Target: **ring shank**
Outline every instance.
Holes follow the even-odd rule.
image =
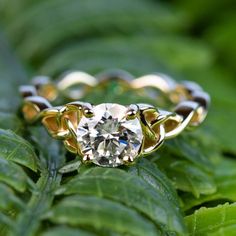
[[[66,128],[65,117],[73,119],[73,123],[75,119],[81,116],[81,111],[85,103],[77,102],[76,105],[53,107],[49,101],[53,101],[62,93],[72,100],[78,100],[82,98],[89,89],[95,88],[100,85],[109,81],[109,78],[118,80],[123,84],[133,90],[138,90],[148,88],[152,88],[157,90],[166,95],[176,107],[170,112],[153,108],[149,111],[145,110],[146,114],[147,126],[156,136],[160,134],[160,127],[165,130],[163,139],[169,139],[175,137],[188,127],[195,127],[200,125],[206,117],[210,100],[209,96],[197,83],[186,81],[178,83],[168,76],[163,74],[150,74],[137,78],[131,79],[130,73],[126,78],[126,73],[120,71],[116,74],[112,71],[112,76],[106,73],[97,78],[83,72],[77,71],[65,75],[58,83],[52,83],[48,77],[42,76],[36,77],[31,86],[20,86],[20,92],[24,98],[23,111],[23,115],[28,122],[32,123],[40,119],[44,120],[44,125],[46,118],[50,126],[50,130],[53,137],[62,139],[68,136],[68,132],[65,132]],[[63,115],[64,122],[61,123],[57,120]],[[151,117],[158,113],[154,120]]]

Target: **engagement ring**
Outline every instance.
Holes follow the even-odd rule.
[[[62,140],[66,148],[71,152],[79,155],[84,163],[93,163],[100,166],[107,167],[116,167],[122,165],[128,165],[135,162],[139,156],[149,154],[158,149],[164,140],[174,138],[185,129],[197,126],[202,123],[206,116],[210,99],[208,94],[202,90],[200,86],[193,82],[186,81],[178,83],[166,75],[160,74],[151,74],[132,79],[126,72],[120,72],[106,73],[96,78],[83,72],[76,71],[66,74],[58,83],[53,83],[48,77],[42,76],[35,77],[31,86],[20,86],[20,91],[24,99],[22,109],[25,120],[30,123],[40,120],[47,129],[50,135],[54,138]],[[163,110],[150,104],[129,104],[105,103],[94,105],[81,101],[87,92],[102,86],[112,80],[116,80],[123,86],[130,89],[139,91],[151,88],[164,94],[175,107],[170,111]],[[57,100],[62,96],[69,98],[71,102],[60,106],[52,106],[50,102]]]

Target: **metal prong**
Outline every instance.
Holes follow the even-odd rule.
[[[139,109],[137,105],[133,104],[131,104],[128,108],[126,114],[126,118],[127,120],[131,120],[136,118],[139,111]]]
[[[123,161],[125,165],[129,165],[133,164],[134,160],[134,158],[130,156],[124,156],[123,159]]]
[[[92,160],[90,156],[88,155],[90,154],[87,154],[83,156],[82,161],[84,164],[88,164],[92,162]]]
[[[94,116],[93,108],[91,104],[89,103],[85,103],[84,105],[83,103],[82,111],[84,116],[88,118],[90,118]]]
[[[72,123],[69,119],[65,118],[66,125],[70,132],[70,133],[75,140],[77,139],[77,136],[76,131]]]
[[[83,111],[84,116],[88,118],[90,118],[94,116],[94,114],[92,110],[88,108],[84,108]]]

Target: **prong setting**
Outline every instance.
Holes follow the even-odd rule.
[[[126,165],[132,165],[134,163],[135,159],[131,156],[124,156],[123,159],[123,163]]]
[[[139,110],[138,106],[134,104],[131,104],[128,108],[126,114],[126,119],[128,120],[132,120],[136,118],[138,114]]]
[[[88,154],[87,154],[82,157],[82,161],[84,164],[88,164],[92,163],[92,159],[90,155]]]
[[[203,121],[207,115],[210,98],[208,94],[198,85],[189,81],[181,83],[177,83],[166,75],[160,74],[152,74],[133,79],[125,79],[127,74],[114,73],[103,75],[99,79],[82,72],[73,72],[63,78],[60,82],[55,84],[50,81],[48,77],[37,77],[31,86],[24,86],[19,89],[24,99],[24,103],[22,109],[25,120],[31,123],[40,120],[53,138],[63,140],[64,144],[68,151],[81,156],[84,163],[93,163],[100,166],[109,167],[114,167],[125,164],[129,165],[135,162],[138,156],[148,154],[156,150],[167,139],[173,138],[181,133],[185,129],[199,126]],[[159,91],[167,95],[169,99],[176,107],[170,112],[158,109],[152,105],[143,103],[133,104],[126,106],[113,103],[104,103],[95,106],[89,103],[77,100],[93,87],[101,86],[113,79],[118,79],[120,88],[137,90],[141,89],[145,93],[149,91],[145,89],[150,87]],[[53,101],[59,94],[59,92],[63,92],[66,97],[70,98],[74,101],[61,106],[52,106],[47,100]],[[83,88],[79,89],[75,88],[75,85],[83,85]],[[152,99],[154,94],[150,94]]]
[[[83,115],[87,118],[92,118],[94,116],[94,112],[91,104],[85,104],[87,105],[83,105],[82,108]]]
[[[142,144],[143,138],[142,128],[138,116],[137,118],[138,108],[136,105],[132,105],[127,109],[127,107],[117,104],[105,103],[93,107],[93,117],[88,117],[84,116],[79,122],[77,132],[77,140],[79,148],[83,154],[85,161],[89,158],[92,162],[100,166],[109,167],[113,167],[134,162],[139,153]],[[127,118],[127,111],[129,115],[133,115],[128,120]]]
[[[94,114],[92,110],[87,108],[86,107],[83,111],[84,116],[88,118],[90,118],[94,116]]]

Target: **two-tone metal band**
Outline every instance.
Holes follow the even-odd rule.
[[[44,125],[52,136],[54,138],[63,140],[65,147],[71,152],[81,155],[84,162],[89,162],[93,158],[83,152],[80,144],[77,130],[81,119],[85,117],[89,119],[94,116],[94,106],[89,103],[78,101],[89,91],[105,84],[114,79],[125,88],[139,91],[148,88],[154,89],[164,94],[175,106],[172,111],[165,111],[148,104],[133,104],[126,106],[125,119],[127,120],[138,119],[142,129],[142,142],[136,156],[132,157],[123,155],[123,160],[121,164],[127,164],[132,163],[137,156],[150,153],[154,151],[162,144],[165,139],[169,139],[174,137],[181,133],[184,129],[199,126],[206,117],[210,100],[209,96],[197,83],[186,81],[178,83],[169,77],[163,74],[150,74],[138,78],[134,78],[129,74],[123,71],[103,73],[95,77],[83,72],[75,71],[64,75],[59,81],[54,83],[47,77],[43,76],[35,77],[31,85],[19,87],[24,100],[22,109],[25,120],[31,123],[41,119]],[[72,101],[65,105],[53,107],[50,102],[52,102],[60,96],[64,96]]]

